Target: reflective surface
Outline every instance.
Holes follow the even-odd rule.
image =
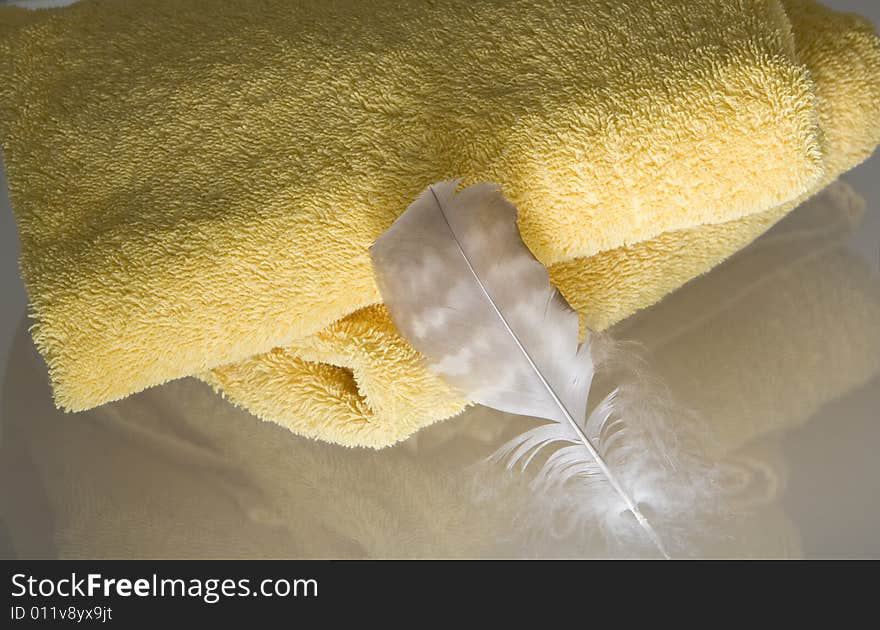
[[[508,435],[528,422],[481,409],[426,429],[404,444],[381,452],[347,449],[306,440],[230,406],[195,379],[183,379],[86,413],[63,415],[52,404],[44,367],[27,334],[24,291],[18,278],[15,232],[3,181],[0,215],[0,382],[0,518],[0,557],[553,557],[640,556],[643,550],[614,547],[588,528],[561,537],[552,534],[524,477],[514,478],[482,462]],[[735,518],[710,524],[694,538],[693,557],[880,557],[880,464],[875,456],[880,434],[880,159],[875,156],[734,258],[611,331],[615,337],[640,343],[651,371],[666,383],[677,403],[694,415],[705,429],[714,457],[742,471],[741,502]],[[880,16],[880,7],[856,0],[828,5]]]

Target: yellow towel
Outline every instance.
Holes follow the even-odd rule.
[[[857,17],[830,12],[807,0],[438,1],[429,3],[241,1],[91,0],[53,12],[0,11],[0,134],[22,245],[22,268],[35,320],[34,338],[49,366],[58,405],[82,410],[178,377],[198,373],[239,405],[302,434],[351,445],[385,446],[462,409],[466,404],[422,368],[417,355],[395,334],[373,283],[367,248],[426,184],[447,177],[496,181],[520,208],[523,237],[589,324],[600,329],[642,308],[746,245],[801,200],[868,155],[880,139],[880,45],[870,26]]]

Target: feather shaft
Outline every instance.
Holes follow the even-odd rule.
[[[607,456],[617,457],[622,451],[616,447],[616,436],[601,435],[612,415],[615,397],[610,396],[587,417],[587,403],[595,369],[591,343],[578,344],[578,316],[552,284],[546,268],[531,253],[519,234],[516,208],[505,199],[497,187],[483,183],[458,191],[457,180],[430,185],[373,245],[370,251],[379,289],[397,329],[426,359],[429,367],[471,401],[514,414],[545,419],[551,423],[512,441],[500,450],[525,467],[539,451],[553,443],[569,443],[548,458],[538,477],[561,488],[567,479],[602,480],[601,509],[615,528],[629,529],[619,517],[627,511],[634,515],[633,533],[643,536],[666,558],[670,557],[665,544],[626,487],[638,492],[641,485],[621,482],[629,473],[630,464],[615,472]]]
[[[519,350],[564,417],[605,477],[608,482],[624,502],[629,510],[665,559],[671,558],[661,538],[613,473],[605,460],[591,442],[552,386],[547,380],[509,323],[472,264],[452,226],[449,221],[442,203],[432,185],[429,189],[468,269],[497,317],[510,335]]]

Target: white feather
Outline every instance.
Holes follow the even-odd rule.
[[[458,182],[445,182],[431,185],[370,249],[379,288],[397,328],[427,359],[431,367],[470,400],[506,412],[550,420],[550,424],[529,431],[507,445],[499,458],[526,465],[549,445],[568,444],[549,454],[535,482],[540,486],[567,485],[573,478],[611,491],[589,501],[617,521],[622,511],[632,514],[641,531],[664,557],[670,557],[663,540],[643,513],[636,493],[651,486],[652,469],[640,454],[646,434],[641,428],[638,434],[613,413],[620,391],[609,396],[585,419],[594,366],[589,344],[578,347],[578,316],[550,283],[546,268],[534,258],[521,239],[516,222],[516,210],[492,184],[477,184],[457,193]],[[632,478],[631,491],[604,458],[609,456]]]
[[[746,530],[779,496],[784,487],[784,475],[774,453],[749,447],[748,452],[732,453],[720,460],[706,454],[719,451],[711,427],[705,419],[677,405],[663,383],[653,377],[637,346],[593,334],[590,343],[597,373],[591,396],[601,402],[592,407],[583,428],[607,464],[660,536],[670,557],[700,557],[705,553],[749,557],[756,542],[756,532]],[[474,465],[474,493],[480,502],[499,500],[509,487],[519,487],[523,469],[530,474],[531,497],[515,514],[518,529],[539,548],[548,536],[575,544],[591,534],[600,538],[594,548],[612,557],[650,557],[658,552],[614,489],[603,479],[590,459],[578,455],[578,442],[562,423],[549,423],[521,429],[522,423],[506,418],[517,432],[489,457],[490,469]],[[513,473],[505,483],[499,483],[494,471],[500,461]],[[601,395],[613,383],[612,395]]]
[[[596,361],[605,376],[616,383],[615,389],[590,410],[582,429],[633,502],[658,533],[668,556],[690,556],[692,542],[705,535],[708,526],[721,536],[720,523],[724,523],[733,513],[730,467],[703,457],[709,439],[705,428],[696,418],[674,405],[662,385],[650,378],[636,363],[637,356],[606,340],[593,338],[592,346],[601,346],[595,354],[611,356]],[[509,440],[490,457],[492,461],[505,463],[508,469],[535,469],[531,487],[540,507],[526,521],[533,525],[553,523],[556,537],[573,536],[575,528],[593,528],[604,536],[609,547],[619,554],[647,552],[643,527],[632,517],[627,504],[603,477],[592,460],[584,458],[579,442],[563,424],[552,423],[535,427]]]

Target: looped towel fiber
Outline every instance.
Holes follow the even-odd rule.
[[[449,178],[497,183],[519,210],[523,238],[588,327],[601,330],[651,304],[748,244],[802,201],[869,156],[880,140],[880,44],[871,26],[859,17],[833,12],[809,0],[436,0],[423,2],[272,0],[88,0],[57,10],[0,9],[0,136],[22,247],[21,268],[29,296],[35,342],[46,360],[58,406],[81,411],[183,376],[196,375],[249,411],[304,435],[349,445],[386,446],[431,423],[457,414],[468,404],[430,373],[393,327],[374,284],[367,248],[428,184]]]

